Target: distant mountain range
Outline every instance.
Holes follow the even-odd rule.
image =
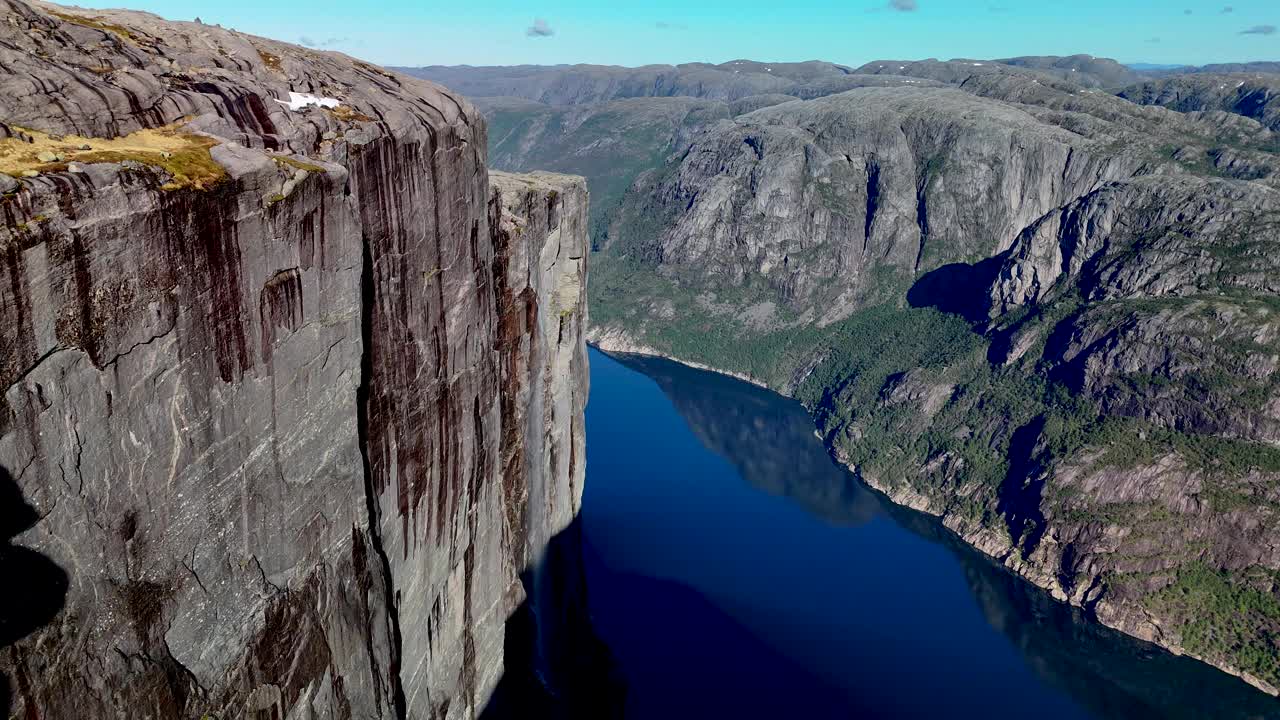
[[[801,87],[828,84],[828,89],[838,91],[841,85],[832,79],[861,74],[894,74],[894,70],[910,67],[919,75],[924,67],[953,79],[964,68],[1016,68],[1074,82],[1090,87],[1116,89],[1156,76],[1199,73],[1280,72],[1280,61],[1266,61],[1198,66],[1142,63],[1122,64],[1112,59],[1082,54],[1067,56],[1022,56],[984,61],[969,59],[870,62],[858,68],[822,61],[791,63],[770,63],[741,59],[719,64],[699,63],[629,67],[596,65],[449,66],[397,67],[392,69],[438,82],[473,97],[516,96],[558,105],[591,103],[627,97],[686,96],[730,100],[752,95],[779,93],[801,97],[806,93]]]
[[[1139,72],[1152,71],[1175,70],[1194,67],[1187,64],[1170,64],[1148,63],[1127,63],[1126,66],[1131,69]]]

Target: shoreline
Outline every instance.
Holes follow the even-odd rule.
[[[918,493],[895,492],[891,487],[866,477],[856,467],[849,464],[824,439],[815,424],[814,432],[819,438],[831,459],[864,484],[895,504],[930,516],[962,542],[986,556],[1010,572],[1044,592],[1056,601],[1084,610],[1093,622],[1168,651],[1174,655],[1189,657],[1233,677],[1274,698],[1280,698],[1280,689],[1244,671],[1213,662],[1186,650],[1179,645],[1157,641],[1161,635],[1144,636],[1122,623],[1107,623],[1096,610],[1105,603],[1104,599],[1091,607],[1075,602],[1059,589],[1041,581],[1041,573],[1031,574],[1035,567],[1026,563],[1009,563],[1010,549],[983,542],[980,537],[968,537],[947,521],[948,515],[933,509],[931,499]],[[615,328],[602,331],[590,327],[586,333],[588,346],[607,354],[627,354],[661,358],[689,367],[730,377],[792,399],[790,395],[742,373],[737,373],[676,357],[637,341],[625,331]],[[1116,618],[1123,617],[1122,613],[1115,613]]]

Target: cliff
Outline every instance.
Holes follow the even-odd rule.
[[[332,53],[312,51],[203,24],[166,22],[144,13],[82,10],[4,0],[0,28],[1,311],[6,334],[0,354],[0,481],[25,516],[10,534],[21,558],[42,568],[31,590],[61,612],[8,606],[1,667],[11,693],[9,714],[21,717],[469,717],[482,709],[503,675],[506,619],[530,601],[523,579],[553,536],[568,526],[579,508],[584,474],[586,193],[582,180],[556,176],[488,181],[485,122],[468,103],[443,89]]]

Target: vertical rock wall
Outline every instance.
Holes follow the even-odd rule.
[[[3,180],[0,221],[0,499],[4,499],[0,570],[16,593],[0,603],[0,706],[16,717],[462,718],[480,712],[503,676],[504,623],[527,598],[521,576],[579,508],[583,471],[586,192],[581,180],[538,177],[506,216],[488,184],[484,122],[469,105],[439,88],[351,60],[193,23],[168,23],[143,13],[82,11],[0,0],[0,139],[71,137],[88,148],[139,130],[209,140],[208,155],[223,176],[199,187],[184,181],[172,155],[67,157]],[[277,101],[293,90],[341,100],[341,108],[292,110]]]

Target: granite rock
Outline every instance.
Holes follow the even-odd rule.
[[[2,200],[0,314],[7,332],[0,356],[0,468],[40,519],[13,542],[45,556],[69,577],[60,614],[5,650],[0,669],[12,686],[12,714],[23,717],[470,717],[483,708],[503,672],[504,623],[524,598],[518,577],[546,541],[575,515],[581,495],[585,260],[570,257],[585,241],[586,194],[580,180],[542,177],[530,192],[536,232],[499,236],[486,167],[486,123],[471,105],[444,89],[333,53],[309,50],[204,24],[168,22],[139,12],[83,10],[5,0],[0,5],[0,120],[44,143],[67,143],[75,171],[48,163]],[[498,268],[514,261],[531,267],[526,282],[498,282]],[[290,108],[291,92],[338,100],[338,106]],[[502,312],[520,298],[529,311],[515,324]],[[135,143],[115,154],[99,154],[111,141]],[[574,308],[578,318],[568,323],[556,308]],[[146,142],[180,142],[154,152]]]

